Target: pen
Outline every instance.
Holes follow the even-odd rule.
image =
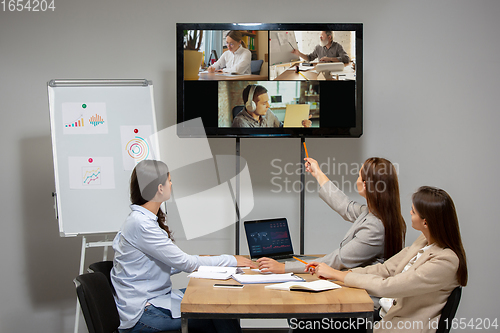
[[[303,74],[299,71],[298,73],[302,76],[308,81],[309,79]]]
[[[293,258],[301,262],[302,263],[306,264],[307,265],[309,264],[303,260],[300,259],[294,256],[293,257]],[[309,269],[310,273],[312,268],[313,269],[314,269],[312,265]]]
[[[303,260],[296,257],[293,257],[293,259],[297,260],[304,264],[309,265],[309,263],[308,263]],[[309,268],[309,272],[311,272],[311,269],[315,269],[313,268],[317,266],[312,267],[314,266],[312,266],[310,267]],[[314,272],[313,270],[312,272]]]
[[[295,49],[288,40],[289,45],[293,48],[291,49],[294,49],[295,51]]]
[[[306,144],[307,143],[303,142],[305,153],[307,158],[309,158],[307,150]],[[295,259],[299,260],[301,259],[298,259],[294,257]]]

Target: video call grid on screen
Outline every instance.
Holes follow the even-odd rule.
[[[362,24],[260,24],[256,25],[244,24],[207,24],[179,23],[177,27],[177,120],[179,124],[185,121],[201,117],[206,135],[210,137],[359,137],[362,133]],[[205,66],[215,64],[215,56],[221,58],[221,52],[211,51],[216,45],[220,48],[225,44],[226,34],[232,30],[243,32],[244,40],[252,53],[252,60],[262,60],[261,74],[252,76],[227,73],[209,74],[201,67],[198,79],[185,79],[184,74],[184,31],[203,30],[203,35],[201,51],[205,51],[202,61]],[[233,127],[233,119],[244,107],[242,92],[247,85],[259,85],[266,88],[269,102],[269,109],[279,121],[281,127],[259,128]],[[311,62],[300,58],[291,52],[294,48],[308,55],[320,41],[319,36],[322,31],[334,31],[334,41],[340,43],[350,58],[343,71],[328,71],[329,77],[304,66],[304,62],[316,66],[317,59]],[[300,122],[288,127],[284,122],[287,111],[287,105],[306,104],[310,111],[310,127],[302,127]],[[181,125],[178,129],[178,135],[182,137],[194,137],[200,130]],[[299,65],[299,72],[289,70],[291,65]]]

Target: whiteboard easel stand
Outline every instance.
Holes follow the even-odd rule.
[[[153,132],[157,132],[156,123],[156,118],[154,112],[154,101],[151,81],[144,79],[56,79],[48,81],[49,104],[49,108],[51,119],[51,128],[54,160],[54,164],[56,185],[56,192],[53,193],[56,215],[59,225],[61,236],[77,236],[82,235],[82,247],[79,274],[84,274],[85,253],[87,248],[94,247],[104,247],[103,260],[107,261],[107,255],[108,247],[112,245],[112,241],[108,237],[111,232],[106,235],[104,240],[95,242],[89,242],[86,236],[95,235],[103,235],[106,231],[98,230],[78,230],[74,232],[65,232],[60,218],[61,212],[61,208],[58,204],[57,195],[61,194],[59,181],[57,157],[59,156],[57,152],[56,147],[57,127],[55,121],[56,115],[56,108],[60,112],[61,106],[55,102],[55,88],[59,88],[64,87],[65,97],[75,98],[74,93],[69,88],[74,89],[88,87],[92,88],[93,95],[100,92],[94,88],[111,88],[115,89],[119,87],[144,87],[149,89],[142,91],[139,95],[139,100],[148,100],[151,104],[136,106],[133,108],[120,96],[119,100],[116,99],[119,92],[112,90],[110,96],[109,91],[106,94],[114,104],[115,108],[119,107],[121,113],[123,110],[123,104],[127,106],[126,110],[129,116],[135,115],[127,121],[132,122],[139,120],[144,124],[144,114],[135,111],[143,106],[152,111],[151,118],[149,122],[153,128]],[[74,332],[78,332],[80,309],[80,304],[77,298],[75,325]],[[83,95],[89,98],[88,91]],[[81,222],[85,222],[85,216]]]
[[[103,254],[103,261],[107,261],[108,247],[112,245],[112,240],[108,240],[108,235],[106,235],[104,240],[102,241],[91,242],[87,242],[87,237],[82,235],[82,242],[81,257],[80,262],[79,275],[84,274],[84,266],[86,250],[87,248],[96,247],[104,247]],[[78,333],[80,313],[80,309],[81,310],[79,301],[77,296],[76,304],[75,323],[74,329],[74,333]]]

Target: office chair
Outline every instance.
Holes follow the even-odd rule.
[[[237,106],[233,107],[232,111],[233,119],[244,109],[244,106]]]
[[[88,272],[91,273],[95,272],[99,272],[105,275],[112,290],[113,294],[116,294],[114,287],[112,284],[110,276],[110,272],[113,266],[113,261],[102,261],[100,262],[96,262],[89,265]]]
[[[89,333],[118,333],[118,328],[120,324],[119,315],[109,282],[105,275],[101,272],[96,272],[92,273],[87,273],[80,275],[74,279],[77,294]],[[165,333],[172,333],[180,331],[166,331]]]
[[[450,332],[452,321],[457,311],[461,297],[462,287],[458,286],[453,290],[441,312],[441,316],[438,324],[438,328],[435,333],[446,333]]]
[[[106,276],[99,271],[94,273],[87,273],[80,275],[74,279],[77,294],[89,333],[111,333],[118,332],[120,321],[114,298]]]
[[[263,60],[252,60],[251,63],[251,74],[259,75],[261,70],[261,65],[262,67]]]
[[[211,60],[213,56],[214,59],[216,63],[218,60],[218,58],[216,50],[212,50],[208,60],[207,63],[207,67],[212,65],[212,64]]]

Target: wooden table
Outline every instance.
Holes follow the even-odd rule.
[[[214,288],[213,283],[240,284],[232,279],[226,281],[191,278],[181,304],[182,322],[182,333],[188,333],[188,318],[195,318],[308,318],[312,319],[333,318],[364,318],[368,321],[373,322],[373,302],[364,289],[343,287],[339,289],[316,293],[308,292],[283,291],[264,289],[265,284],[247,284],[241,289]],[[317,279],[308,274],[298,274],[309,282]],[[246,274],[252,274],[253,272],[245,270]]]
[[[252,74],[248,75],[229,75],[222,73],[200,73],[198,77],[198,80],[213,80],[217,81],[232,80],[254,81],[264,80],[268,80],[268,76],[266,75],[256,75]]]

